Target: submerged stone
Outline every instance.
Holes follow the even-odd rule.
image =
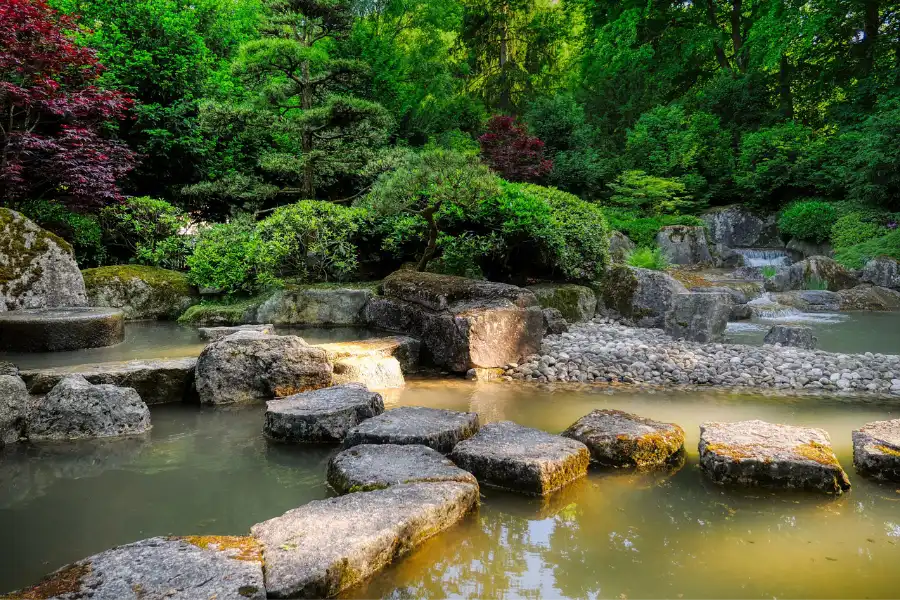
[[[683,453],[685,436],[683,429],[676,424],[660,422],[617,410],[595,410],[574,423],[561,435],[583,442],[590,451],[592,459],[601,465],[617,467],[636,467],[640,469],[654,468],[672,464]]]
[[[900,419],[868,423],[852,433],[854,452],[854,465],[859,473],[878,479],[894,482],[900,482]]]
[[[366,420],[381,414],[384,410],[382,397],[378,394],[370,391],[363,385],[351,383],[329,387],[267,402],[264,429],[265,435],[274,440],[289,442],[335,443],[341,441],[353,427]]]
[[[52,308],[16,311],[0,313],[0,351],[23,352],[49,352],[66,351],[115,345],[124,341],[124,316],[121,310],[106,308],[71,307],[73,308]]]
[[[198,330],[200,337],[211,342],[219,340],[238,332],[247,331],[251,331],[266,334],[276,334],[273,324],[252,324],[250,325],[224,326],[206,327],[199,327]]]
[[[396,485],[382,490],[350,494],[313,502],[252,527],[252,534],[262,545],[266,571],[266,587],[269,598],[320,598],[331,597],[357,584],[384,568],[393,560],[439,532],[455,524],[478,503],[478,489],[475,485],[453,482]]]
[[[451,460],[474,475],[480,483],[509,490],[540,495],[549,493],[586,474],[590,458],[589,450],[584,444],[576,440],[554,435],[535,429],[525,427],[509,421],[486,424],[475,436],[457,444],[450,456]]]
[[[181,538],[156,537],[114,548],[59,569],[34,586],[2,597],[14,599],[74,600],[84,598],[95,600],[141,600],[145,599],[188,600],[266,600],[260,547],[253,538],[225,536],[190,536]]]
[[[453,411],[423,407],[399,407],[386,412],[355,427],[349,432],[344,442],[345,448],[361,444],[415,444],[427,446],[445,454],[450,452],[459,442],[473,436],[479,429],[478,415],[474,413]]]
[[[400,484],[448,481],[466,483],[477,486],[475,477],[457,466],[438,451],[422,445],[370,444],[361,444],[340,452],[329,461],[327,479],[332,488],[340,494],[381,489]]]
[[[832,450],[829,436],[824,430],[769,423],[758,420],[724,423],[702,423],[699,447],[701,470],[716,483],[783,489],[804,489],[839,494],[850,488],[850,482]]]

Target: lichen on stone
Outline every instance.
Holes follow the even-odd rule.
[[[91,564],[87,562],[81,562],[64,567],[49,575],[36,585],[3,597],[6,600],[46,600],[66,594],[74,594],[80,590],[83,579],[91,573]]]
[[[205,550],[217,551],[226,553],[229,557],[239,560],[251,562],[262,562],[262,548],[254,538],[246,536],[195,535],[193,536],[175,536],[169,539],[184,541]]]
[[[793,450],[805,458],[824,465],[840,467],[839,463],[832,449],[829,446],[813,441],[799,445]]]

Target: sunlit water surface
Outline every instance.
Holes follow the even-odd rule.
[[[900,588],[900,485],[877,484],[854,474],[850,431],[869,421],[900,417],[900,405],[831,399],[779,398],[719,393],[606,393],[601,390],[545,389],[507,384],[479,384],[457,381],[411,382],[403,392],[385,393],[388,407],[410,404],[478,412],[484,421],[507,419],[557,433],[593,408],[617,408],[681,424],[688,434],[688,463],[674,474],[638,475],[626,472],[597,472],[548,498],[538,499],[484,489],[481,509],[458,526],[431,539],[366,584],[347,593],[346,597],[423,598],[572,598],[711,597],[734,598],[791,597],[897,597]],[[327,461],[335,448],[268,444],[262,436],[263,407],[217,410],[185,406],[152,407],[153,431],[145,438],[72,445],[12,446],[0,452],[0,530],[4,535],[0,575],[0,590],[17,588],[64,564],[115,545],[162,534],[245,534],[251,525],[329,494],[324,480]],[[751,418],[822,427],[830,433],[839,459],[850,474],[854,489],[842,497],[726,490],[707,483],[697,468],[698,425],[705,420],[734,420]]]

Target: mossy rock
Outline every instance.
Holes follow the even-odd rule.
[[[530,286],[527,289],[533,292],[542,308],[556,308],[569,323],[590,321],[595,315],[597,304],[597,299],[594,291],[587,287],[571,284],[544,283]]]
[[[196,289],[188,283],[185,274],[178,272],[155,267],[139,265],[116,265],[86,270],[82,272],[90,304],[96,306],[121,308],[128,320],[148,319],[175,319],[191,306],[199,302],[199,295]]]

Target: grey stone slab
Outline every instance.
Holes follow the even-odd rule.
[[[68,307],[70,308],[46,308],[0,312],[0,351],[23,352],[57,352],[116,345],[124,341],[124,315],[121,310],[106,308]]]
[[[590,451],[593,460],[604,466],[623,467],[636,467],[642,469],[662,467],[677,462],[678,457],[684,454],[685,435],[683,429],[675,424],[656,421],[618,410],[595,410],[574,423],[561,435],[583,442]]]
[[[423,407],[399,407],[386,412],[355,427],[349,432],[344,442],[345,447],[363,444],[414,444],[425,445],[445,454],[451,451],[457,443],[474,435],[479,429],[478,414]]]
[[[371,392],[361,384],[349,383],[297,394],[292,396],[267,402],[264,429],[265,436],[275,440],[287,442],[335,443],[341,441],[353,427],[366,420],[381,414],[384,410],[383,398],[377,393]]]
[[[894,482],[900,482],[900,419],[869,423],[852,433],[854,452],[854,465],[859,473],[878,479]]]
[[[212,342],[242,331],[252,331],[267,334],[276,334],[275,329],[273,324],[249,324],[247,325],[226,326],[204,327],[199,327],[198,332],[201,338]]]

